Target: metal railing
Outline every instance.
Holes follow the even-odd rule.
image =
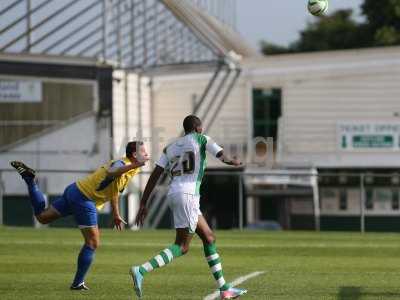
[[[246,219],[246,205],[255,199],[260,203],[278,198],[284,201],[304,203],[310,203],[305,205],[306,211],[292,209],[286,212],[289,218],[296,216],[306,216],[308,224],[312,224],[316,230],[327,229],[326,220],[334,219],[334,228],[341,229],[341,220],[353,219],[360,232],[374,229],[369,225],[369,219],[381,217],[393,218],[400,217],[400,175],[396,173],[384,174],[359,172],[349,173],[335,173],[295,172],[286,170],[278,171],[271,170],[250,172],[240,171],[209,171],[205,173],[207,181],[226,179],[230,180],[229,190],[235,194],[234,206],[238,209],[230,212],[232,217],[231,226],[242,230],[250,223],[264,220],[262,215],[266,211],[255,211],[259,216],[253,220]],[[162,196],[158,204],[153,206],[153,210],[149,212],[147,227],[156,229],[164,217],[168,207],[166,197],[167,189],[158,192]],[[10,169],[2,169],[0,173],[0,224],[3,224],[4,215],[2,198],[10,193],[5,185],[5,180],[9,173],[15,171]],[[51,176],[51,174],[76,174],[80,176],[91,172],[91,170],[38,170],[42,176]],[[144,172],[138,176],[148,176],[149,172]],[[210,196],[210,191],[205,191],[205,197]],[[219,194],[218,198],[223,199],[225,194]],[[213,216],[218,221],[218,214]],[[207,202],[209,206],[216,203]],[[351,230],[357,229],[355,224]],[[137,212],[132,210],[131,215]],[[140,192],[140,187],[136,187]]]
[[[108,62],[115,62],[118,67],[129,68],[143,68],[159,65],[209,61],[218,59],[209,48],[205,45],[158,0],[67,0],[63,1],[45,0],[40,2],[31,0],[2,0],[0,4],[0,53],[32,53],[96,58]],[[233,27],[235,22],[235,4],[233,0],[220,0],[218,5],[211,5],[212,0],[192,0],[196,5]]]

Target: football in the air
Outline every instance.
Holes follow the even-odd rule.
[[[329,5],[328,0],[308,0],[308,9],[311,14],[315,16],[320,16],[326,13]]]

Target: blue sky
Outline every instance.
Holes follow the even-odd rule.
[[[257,48],[260,40],[265,39],[274,43],[285,45],[297,39],[299,31],[304,28],[306,23],[314,19],[308,12],[306,6],[308,0],[237,0],[237,29],[246,40],[252,45]],[[354,8],[356,11],[356,17],[360,12],[359,7],[363,0],[329,0],[330,12],[342,8]]]

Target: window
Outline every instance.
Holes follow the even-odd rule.
[[[399,210],[399,190],[396,188],[392,190],[392,210]]]
[[[373,189],[369,188],[370,189],[366,189],[366,195],[365,206],[367,210],[372,210],[373,208]]]
[[[281,89],[276,88],[267,90],[261,89],[253,89],[253,136],[256,137],[265,137],[263,138],[272,137],[275,141],[277,140],[278,126],[278,120],[281,115]]]
[[[347,210],[347,190],[345,189],[340,189],[339,202],[339,209],[342,210]]]

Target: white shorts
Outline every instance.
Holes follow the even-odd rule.
[[[200,196],[191,194],[183,193],[174,193],[168,195],[167,199],[169,206],[173,213],[174,220],[174,224],[175,228],[188,228],[190,233],[195,233],[197,225],[199,215],[202,215],[200,208]]]

